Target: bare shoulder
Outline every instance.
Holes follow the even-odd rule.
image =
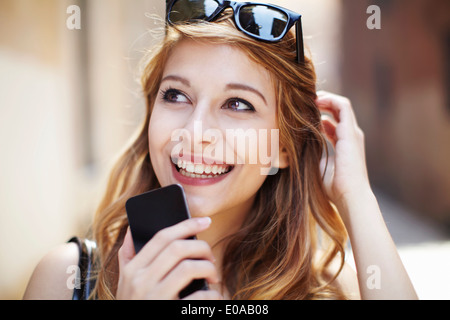
[[[74,290],[67,285],[71,272],[68,273],[69,267],[74,265],[78,265],[79,255],[78,246],[74,243],[66,243],[55,248],[45,255],[37,265],[30,279],[24,295],[22,299],[29,299],[38,300],[42,299],[55,300],[71,300]]]

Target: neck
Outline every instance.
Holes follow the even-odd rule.
[[[220,277],[222,274],[222,269],[224,258],[224,254],[228,241],[227,237],[237,232],[241,227],[247,214],[250,212],[254,202],[254,197],[253,197],[243,205],[229,209],[223,212],[218,213],[211,216],[212,222],[210,227],[206,230],[198,234],[197,239],[205,241],[212,247],[212,252],[216,260],[216,264]]]

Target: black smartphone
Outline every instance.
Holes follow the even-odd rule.
[[[174,225],[180,222],[190,218],[190,215],[185,196],[184,191],[181,185],[176,184],[146,192],[128,199],[125,205],[136,254],[140,251],[145,244],[160,230]],[[195,279],[186,288],[181,291],[179,297],[183,298],[192,293],[199,290],[208,290],[208,286],[205,279]],[[195,239],[194,236],[188,239]]]

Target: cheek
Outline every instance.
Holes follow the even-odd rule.
[[[165,144],[171,140],[172,133],[175,129],[177,118],[173,114],[163,111],[165,110],[156,104],[154,107],[150,118],[148,134],[149,134],[149,138],[150,148],[162,147]]]
[[[151,116],[149,123],[148,135],[149,145],[150,158],[155,169],[155,171],[158,170],[159,164],[162,164],[166,156],[166,149],[171,140],[172,130],[170,126],[171,121],[167,119],[159,112],[154,110]]]
[[[233,136],[227,132],[226,141],[227,150],[231,151],[231,153],[235,155],[236,164],[245,164],[263,167],[270,167],[274,165],[278,156],[279,146],[279,130],[270,128],[270,126],[265,127],[260,127],[259,129],[251,128],[244,130],[240,129],[231,131],[229,132],[235,132]]]
[[[149,146],[150,154],[152,155],[156,153],[158,149],[159,150],[163,140],[161,138],[163,134],[162,129],[160,126],[161,121],[158,121],[158,118],[154,116],[154,114],[153,113],[150,119],[148,132],[149,142]]]

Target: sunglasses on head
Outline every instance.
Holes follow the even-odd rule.
[[[168,23],[175,24],[189,22],[193,22],[201,20],[210,22],[217,18],[221,12],[230,7],[234,12],[234,21],[237,28],[250,37],[267,42],[276,42],[281,40],[296,23],[297,63],[304,63],[304,52],[301,19],[301,15],[281,7],[269,4],[220,0],[168,0],[167,7],[167,14],[166,18]]]

